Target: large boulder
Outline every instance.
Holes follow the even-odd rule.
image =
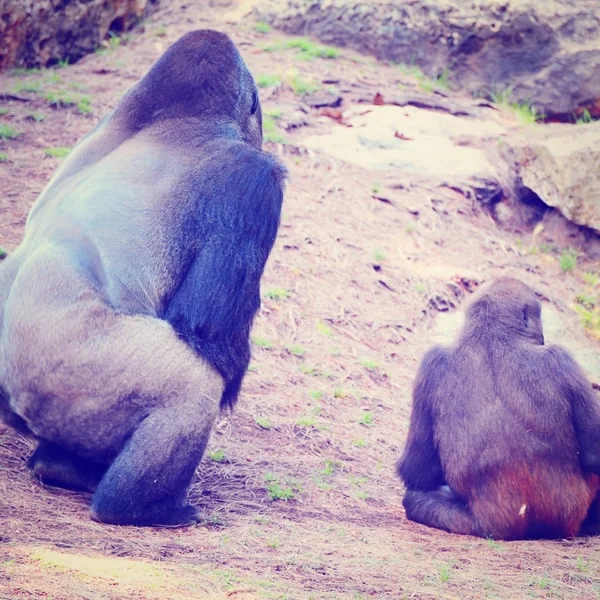
[[[579,225],[587,226],[600,232],[600,122],[582,125],[567,125],[557,124],[532,128],[524,135],[518,139],[510,138],[503,143],[500,149],[501,156],[512,166],[515,181],[518,190],[531,190],[546,204],[556,208],[568,219]]]
[[[73,62],[100,46],[109,31],[120,32],[127,31],[137,22],[158,8],[160,0],[0,0],[0,70],[15,66],[22,67],[44,66],[63,59]]]
[[[448,69],[451,80],[475,92],[504,94],[511,88],[513,102],[531,102],[546,115],[570,118],[573,113],[585,109],[600,117],[600,2],[596,0],[475,0],[471,1],[449,0],[260,0],[254,9],[256,16],[289,33],[316,36],[325,43],[351,47],[379,58],[417,66],[430,76],[436,76]]]

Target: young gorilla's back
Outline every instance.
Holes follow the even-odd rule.
[[[407,487],[405,506],[409,518],[451,531],[508,539],[528,537],[558,537],[575,535],[579,530],[597,493],[596,465],[588,466],[581,460],[593,447],[579,424],[578,413],[584,405],[592,419],[585,427],[596,428],[596,444],[600,438],[600,408],[589,385],[568,356],[560,348],[543,346],[539,303],[531,290],[518,281],[505,278],[491,286],[476,299],[468,310],[465,326],[455,346],[450,349],[433,348],[424,359],[415,383],[411,424],[406,448],[398,467]],[[446,482],[451,490],[439,489]],[[429,475],[419,474],[423,468]]]

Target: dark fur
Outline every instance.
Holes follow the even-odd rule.
[[[565,350],[557,346],[544,346],[541,321],[541,306],[534,293],[524,284],[512,278],[502,278],[481,293],[468,309],[465,324],[456,344],[450,348],[433,348],[424,357],[414,385],[412,415],[406,447],[396,469],[407,487],[404,503],[408,519],[450,532],[507,539],[571,537],[579,533],[598,533],[600,526],[600,502],[598,498],[600,466],[600,406],[589,383],[575,362]]]
[[[218,408],[235,404],[250,357],[249,332],[260,303],[259,280],[278,231],[285,172],[272,156],[262,152],[261,110],[256,87],[234,44],[222,33],[198,30],[181,37],[125,97],[110,116],[80,142],[55,175],[30,212],[22,244],[0,266],[0,416],[13,425],[28,429],[41,440],[29,463],[35,475],[47,483],[95,491],[91,510],[96,519],[110,523],[148,525],[177,525],[197,520],[197,510],[185,504],[186,491],[204,451]]]

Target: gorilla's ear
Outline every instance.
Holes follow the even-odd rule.
[[[252,100],[251,115],[254,115],[258,109],[259,104],[259,100],[257,91],[255,90],[253,93]]]

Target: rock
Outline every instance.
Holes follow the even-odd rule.
[[[352,127],[334,126],[330,134],[310,136],[302,141],[303,145],[314,150],[320,150],[334,157],[370,170],[395,170],[405,183],[425,179],[436,184],[479,186],[482,180],[488,182],[497,180],[495,169],[488,159],[483,148],[485,139],[495,140],[506,131],[496,123],[473,118],[461,118],[440,112],[421,109],[412,106],[400,107],[386,105],[380,106],[372,105],[366,111],[361,105],[359,114],[349,114],[345,121]],[[473,141],[470,146],[452,142],[455,137],[463,139],[468,138]]]
[[[45,66],[61,60],[68,60],[72,63],[96,49],[106,37],[109,31],[120,32],[127,31],[137,22],[157,9],[161,0],[89,0],[0,0],[0,71],[14,66],[27,67]]]
[[[334,94],[316,94],[308,96],[305,100],[305,103],[312,108],[320,108],[329,107],[336,108],[341,106],[343,100],[341,96]]]
[[[380,96],[381,100],[378,105],[386,105],[386,104],[403,107],[404,106],[413,106],[420,108],[443,111],[456,116],[474,116],[474,113],[464,106],[447,99],[438,96],[434,94],[420,94],[414,92],[386,97]],[[364,96],[357,99],[358,102],[373,104],[373,97],[368,97]]]
[[[478,0],[471,2],[452,0],[372,0],[262,0],[253,8],[256,16],[287,32],[299,35],[314,35],[325,43],[349,47],[389,60],[420,68],[427,76],[434,78],[446,72],[450,81],[482,94],[512,92],[511,102],[532,102],[539,112],[563,119],[570,118],[575,111],[585,109],[600,116],[600,7],[598,0],[556,0],[545,2],[530,0]]]
[[[515,139],[510,138],[503,143],[500,149],[500,156],[508,162],[514,173],[516,190],[514,195],[521,197],[523,191],[530,190],[546,204],[556,208],[568,219],[579,225],[583,225],[600,231],[600,122],[581,125],[570,125],[556,124],[528,129],[526,137]]]
[[[554,59],[550,65],[531,78],[521,81],[512,93],[512,102],[533,102],[540,111],[545,114],[569,117],[576,113],[581,113],[583,109],[587,110],[592,117],[600,118],[600,40],[597,49],[578,51],[560,56]]]

